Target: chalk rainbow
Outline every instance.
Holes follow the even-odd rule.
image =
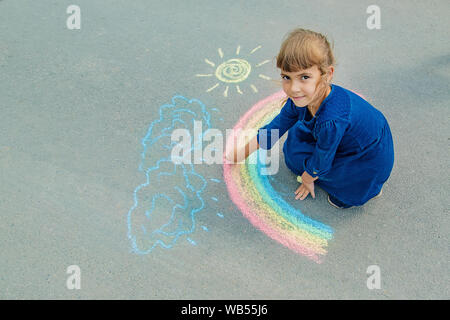
[[[329,241],[334,237],[332,228],[303,214],[300,210],[291,206],[271,185],[267,176],[259,174],[260,162],[247,161],[242,164],[229,164],[224,158],[224,177],[230,197],[246,218],[257,228],[274,240],[294,251],[318,263],[322,263]],[[282,106],[281,102],[285,97],[284,92],[280,91],[256,103],[237,123],[233,129],[233,133],[241,130],[256,130],[268,123],[280,112]],[[232,143],[231,139],[227,139],[227,146]],[[294,198],[294,189],[291,194]]]

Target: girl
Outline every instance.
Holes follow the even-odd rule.
[[[393,141],[388,123],[382,113],[358,95],[342,87],[331,83],[334,73],[335,59],[328,40],[321,34],[306,29],[296,29],[289,34],[282,44],[277,59],[277,67],[281,70],[282,86],[288,98],[279,114],[268,124],[258,130],[258,134],[245,146],[243,151],[236,148],[226,157],[235,162],[242,161],[258,148],[269,149],[276,143],[276,138],[271,139],[271,129],[278,129],[280,138],[288,130],[288,134],[283,150],[287,167],[298,176],[301,184],[295,192],[296,199],[304,200],[309,194],[315,199],[314,187],[315,183],[328,193],[328,202],[336,208],[346,208],[363,205],[369,200],[382,194],[382,185],[387,181],[393,167],[394,157]]]

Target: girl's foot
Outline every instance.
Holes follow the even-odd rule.
[[[373,199],[375,199],[381,197],[382,193],[382,188],[379,193],[379,194],[372,198]]]
[[[328,195],[328,202],[334,207],[340,209],[346,209],[352,207],[351,205],[348,205],[341,202],[333,197],[330,197],[330,195]]]
[[[343,203],[337,199],[329,195],[328,196],[328,202],[334,207],[340,209],[344,209],[352,207],[353,206],[347,205]],[[383,192],[382,193],[382,188],[379,193],[379,194],[372,198],[373,199],[375,199],[381,197]]]

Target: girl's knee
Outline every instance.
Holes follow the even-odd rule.
[[[290,164],[290,163],[285,156],[285,163],[289,170],[295,174],[299,176],[301,176],[303,174],[303,170],[299,170]]]

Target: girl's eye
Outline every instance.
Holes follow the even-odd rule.
[[[309,79],[309,76],[302,76],[302,79],[305,78],[304,80]]]
[[[289,80],[289,77],[285,75],[282,75],[282,80]]]

